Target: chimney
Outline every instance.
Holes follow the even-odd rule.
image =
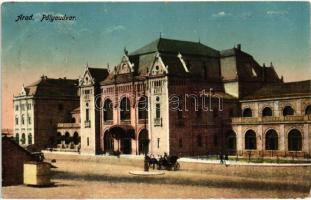
[[[240,50],[241,50],[241,44],[237,44],[237,49]]]
[[[62,78],[65,80],[66,80],[66,77]]]

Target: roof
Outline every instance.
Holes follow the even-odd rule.
[[[160,38],[156,40],[131,53],[130,52],[130,56],[135,55],[139,55],[157,52],[160,52],[173,53],[177,55],[178,53],[185,54],[196,55],[207,56],[218,57],[220,52],[203,44],[199,42],[195,42],[176,40],[170,39]]]
[[[283,83],[279,83],[267,84],[258,90],[249,95],[244,97],[243,99],[254,99],[267,98],[284,97],[288,97],[302,95],[311,95],[311,80],[307,80],[305,81],[291,82]]]
[[[42,76],[39,80],[25,87],[26,95],[33,96],[49,96],[49,97],[53,96],[57,97],[72,96],[77,96],[77,92],[78,86],[77,88],[78,81],[77,79],[73,79],[59,78],[60,79],[49,78],[46,76]]]
[[[107,69],[103,68],[92,68],[88,67],[88,70],[93,78],[95,78],[95,81],[98,82],[102,81],[107,77],[109,73]]]
[[[134,76],[133,73],[127,73],[125,74],[117,74],[119,75],[109,74],[109,75],[105,80],[100,83],[102,85],[108,85],[113,84],[117,83],[116,84],[132,82],[133,80],[135,81],[144,80],[144,77]]]

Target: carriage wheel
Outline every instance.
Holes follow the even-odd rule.
[[[177,162],[174,166],[174,171],[176,171],[180,169],[180,164]]]

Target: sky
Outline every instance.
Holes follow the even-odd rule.
[[[231,48],[240,43],[243,50],[252,55],[261,64],[265,62],[267,66],[272,62],[278,74],[284,77],[284,81],[291,81],[311,79],[310,54],[310,4],[306,2],[184,2],[150,2],[130,3],[112,2],[74,3],[70,2],[48,3],[14,2],[16,3],[3,3],[1,9],[1,37],[2,41],[1,54],[1,76],[2,96],[1,101],[2,111],[2,128],[13,128],[13,95],[17,95],[21,91],[22,85],[27,85],[39,79],[42,74],[56,78],[60,77],[75,78],[81,77],[87,62],[90,67],[104,67],[117,65],[121,60],[124,48],[131,52],[148,43],[160,37],[182,40],[197,41],[218,50]],[[50,15],[57,16],[76,16],[76,21],[40,21],[43,15]],[[21,13],[25,16],[33,14],[34,21],[15,21]]]

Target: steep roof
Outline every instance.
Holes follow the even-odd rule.
[[[39,80],[25,87],[26,94],[30,96],[49,96],[49,97],[53,96],[57,97],[72,96],[77,96],[77,88],[78,80],[70,79],[63,79],[61,78],[57,79],[49,78],[46,76],[42,76]]]
[[[261,88],[257,90],[251,94],[243,98],[244,99],[254,99],[267,98],[282,97],[286,97],[302,95],[311,95],[311,80],[307,80],[305,81],[291,82],[283,83],[279,83],[267,84]]]
[[[177,55],[178,53],[191,55],[195,55],[208,56],[215,57],[219,56],[219,51],[216,50],[198,42],[183,41],[170,39],[160,38],[156,40],[131,53],[130,52],[130,56],[136,55],[140,55],[145,54],[157,52],[175,53]]]
[[[92,68],[88,67],[88,69],[92,77],[95,78],[96,82],[98,82],[102,81],[107,77],[109,73],[107,69],[103,68]]]

